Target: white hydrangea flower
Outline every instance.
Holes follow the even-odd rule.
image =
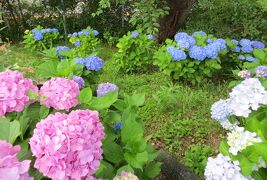
[[[238,152],[243,150],[244,149],[248,146],[253,145],[253,144],[258,142],[262,142],[262,139],[258,137],[257,138],[257,134],[253,132],[245,131],[243,127],[236,127],[233,131],[228,133],[227,142],[230,147],[228,151],[234,155],[237,155]]]
[[[208,160],[207,165],[205,169],[204,175],[206,180],[249,180],[253,178],[249,177],[246,177],[241,174],[241,170],[239,166],[239,162],[238,161],[234,161],[232,164],[230,157],[226,156],[221,155],[223,154],[218,154],[216,158],[213,158],[209,157]]]
[[[220,122],[220,121],[224,121],[228,119],[228,118],[231,114],[231,111],[232,113],[230,106],[229,108],[228,100],[224,100],[220,99],[220,100],[214,103],[211,108],[211,115],[212,119],[216,120]]]
[[[240,84],[233,88],[231,94],[230,92],[229,105],[232,110],[232,113],[237,116],[248,117],[251,112],[251,110],[257,110],[261,104],[267,104],[267,93],[261,83],[257,78],[250,78],[245,80]]]

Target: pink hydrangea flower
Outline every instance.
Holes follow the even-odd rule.
[[[30,165],[31,161],[29,160],[25,160],[21,162],[19,161],[18,160],[16,156],[19,151],[20,151],[20,147],[18,146],[14,146],[14,147],[10,144],[4,141],[0,140],[0,179],[3,180],[33,180],[33,178],[29,177],[28,172]]]
[[[78,97],[80,92],[79,87],[79,85],[73,80],[71,80],[63,78],[52,78],[52,79],[44,83],[40,90],[40,104],[44,105],[47,107],[52,107],[56,109],[57,110],[68,110],[73,107],[75,107],[78,103]]]
[[[116,177],[112,179],[114,180],[139,180],[138,177],[133,174],[128,172],[122,171],[120,176],[116,176]]]
[[[20,72],[16,71],[7,70],[3,72],[0,72],[0,117],[5,115],[8,112],[22,112],[26,105],[33,102],[29,97],[28,95],[30,91],[38,93],[38,89],[37,86],[34,86],[32,80],[23,77],[23,76]]]
[[[46,176],[55,179],[59,180],[72,179],[79,180],[82,178],[93,179],[93,175],[99,167],[103,152],[101,148],[102,144],[101,140],[104,138],[104,129],[99,119],[98,111],[82,110],[75,110],[69,114],[56,113],[55,115],[51,115],[37,124],[33,136],[29,141],[32,153],[37,158],[34,167],[36,168]]]

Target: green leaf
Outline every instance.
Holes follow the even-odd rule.
[[[19,135],[21,134],[20,129],[20,124],[17,120],[10,122],[5,118],[0,118],[0,139],[5,140],[12,144],[13,144]]]
[[[255,149],[257,149],[258,153],[261,155],[265,162],[267,162],[267,153],[266,152],[267,142],[265,141],[266,142],[256,143],[255,144],[254,143]]]
[[[120,172],[124,172],[122,171],[127,172],[134,173],[134,172],[133,168],[129,165],[124,165],[126,166],[122,166],[122,167],[118,169],[116,174],[119,175],[122,173]]]
[[[95,174],[95,177],[103,179],[112,179],[115,175],[113,166],[107,162],[103,160],[102,160],[100,164],[100,166]]]
[[[230,156],[229,149],[230,148],[226,141],[224,140],[222,140],[219,147],[219,151],[224,155],[226,156]]]
[[[118,91],[113,91],[111,92],[110,92],[106,94],[102,97],[96,97],[92,98],[91,102],[90,103],[90,108],[94,110],[101,110],[109,108],[115,101],[116,103],[116,101],[118,97]]]
[[[37,68],[37,72],[39,76],[46,78],[55,77],[58,75],[57,72],[57,68],[58,62],[56,61],[48,61],[42,64]]]
[[[152,162],[150,163],[145,167],[144,172],[144,173],[147,177],[152,178],[156,177],[158,174],[159,176],[159,174],[161,170],[161,163],[156,162]]]
[[[243,175],[247,176],[251,175],[254,164],[255,163],[250,162],[245,156],[241,155],[239,155],[238,159],[239,161],[241,170]]]
[[[121,134],[122,142],[126,144],[129,143],[133,142],[143,137],[143,127],[137,122],[133,119],[132,118],[125,121],[121,130]]]
[[[258,49],[254,49],[253,54],[254,56],[262,62],[264,62],[264,61],[266,57],[264,50]]]
[[[29,151],[29,139],[27,139],[25,140],[19,144],[21,148],[20,152],[17,154],[18,159],[21,161],[29,159],[33,158],[32,157],[31,151]]]
[[[83,89],[82,89],[78,98],[79,102],[82,103],[89,104],[90,100],[91,102],[92,96],[92,91],[90,87],[88,87]]]
[[[20,125],[21,139],[23,139],[23,137],[29,126],[30,118],[27,113],[27,111],[24,111],[22,115],[21,117],[20,115],[19,121]]]
[[[145,101],[145,94],[143,93],[141,94],[135,94],[131,96],[127,96],[126,99],[127,103],[131,106],[135,106],[138,107],[143,105]]]
[[[103,142],[103,144],[104,156],[106,160],[107,160],[113,163],[117,164],[121,161],[123,160],[123,151],[121,147],[113,141],[111,139],[111,141],[107,139]]]
[[[39,115],[40,119],[42,119],[46,118],[49,114],[50,108],[49,108],[45,106],[41,106],[40,108]]]
[[[135,154],[126,152],[124,155],[125,159],[132,167],[137,168],[142,170],[143,168],[143,167],[148,160],[148,154],[145,150],[144,152]]]

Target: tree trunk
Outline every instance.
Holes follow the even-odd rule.
[[[166,1],[170,8],[169,14],[164,17],[160,19],[160,29],[158,41],[161,42],[168,38],[173,38],[173,37],[176,33],[182,26],[189,15],[190,15],[192,7],[196,0],[166,0]]]

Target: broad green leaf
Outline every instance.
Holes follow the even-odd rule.
[[[57,72],[57,68],[58,62],[56,61],[48,61],[42,64],[37,68],[37,72],[39,76],[46,78],[55,77],[58,75]]]
[[[254,49],[253,54],[254,56],[262,62],[264,62],[264,61],[266,57],[264,50],[258,49]]]
[[[136,106],[138,107],[143,105],[145,101],[145,94],[141,93],[143,94],[135,94],[131,96],[129,96],[127,97],[127,101],[130,106]]]
[[[123,126],[121,130],[121,134],[122,142],[126,144],[129,143],[133,142],[143,137],[143,127],[137,122],[133,119],[129,119],[125,121]]]
[[[254,164],[255,163],[250,162],[246,157],[242,155],[238,155],[238,158],[240,165],[241,170],[243,175],[247,176],[251,175]]]
[[[19,135],[21,134],[20,129],[20,123],[16,120],[15,120],[11,122],[4,118],[0,118],[0,139],[5,140],[12,144],[13,144]]]
[[[118,91],[112,91],[114,92],[110,92],[106,94],[102,97],[93,97],[90,103],[90,108],[94,110],[101,110],[109,108],[115,101],[116,103],[116,101],[118,97]]]
[[[110,162],[117,164],[121,161],[123,160],[123,151],[121,147],[113,141],[111,141],[107,139],[107,140],[104,141],[103,144],[104,155],[105,159],[109,161]]]
[[[124,155],[124,156],[126,160],[132,167],[137,168],[142,170],[143,168],[143,167],[148,160],[148,154],[145,150],[144,152],[135,154],[130,153],[126,152]]]
[[[219,147],[219,150],[222,154],[226,156],[230,156],[229,150],[229,146],[225,140],[222,140]]]
[[[152,162],[147,165],[146,166],[144,170],[144,173],[147,177],[152,178],[156,177],[158,174],[159,176],[159,174],[161,170],[161,163],[156,162]]]
[[[19,120],[21,136],[21,139],[23,139],[23,137],[29,126],[30,118],[27,113],[27,111],[24,111],[22,115],[23,116],[20,116]]]
[[[90,100],[91,102],[92,96],[92,91],[90,87],[88,87],[83,89],[82,89],[78,98],[79,102],[82,103],[89,104]]]
[[[103,179],[112,179],[115,175],[114,169],[112,165],[107,162],[103,160],[102,160],[100,164],[100,166],[96,173],[95,172],[95,177]]]
[[[46,118],[49,114],[50,108],[49,108],[45,106],[41,106],[40,108],[39,115],[40,119],[42,119]]]
[[[134,171],[132,167],[128,164],[128,165],[123,166],[117,170],[117,175],[120,175],[122,171],[123,173],[123,171],[126,172],[134,173]]]

